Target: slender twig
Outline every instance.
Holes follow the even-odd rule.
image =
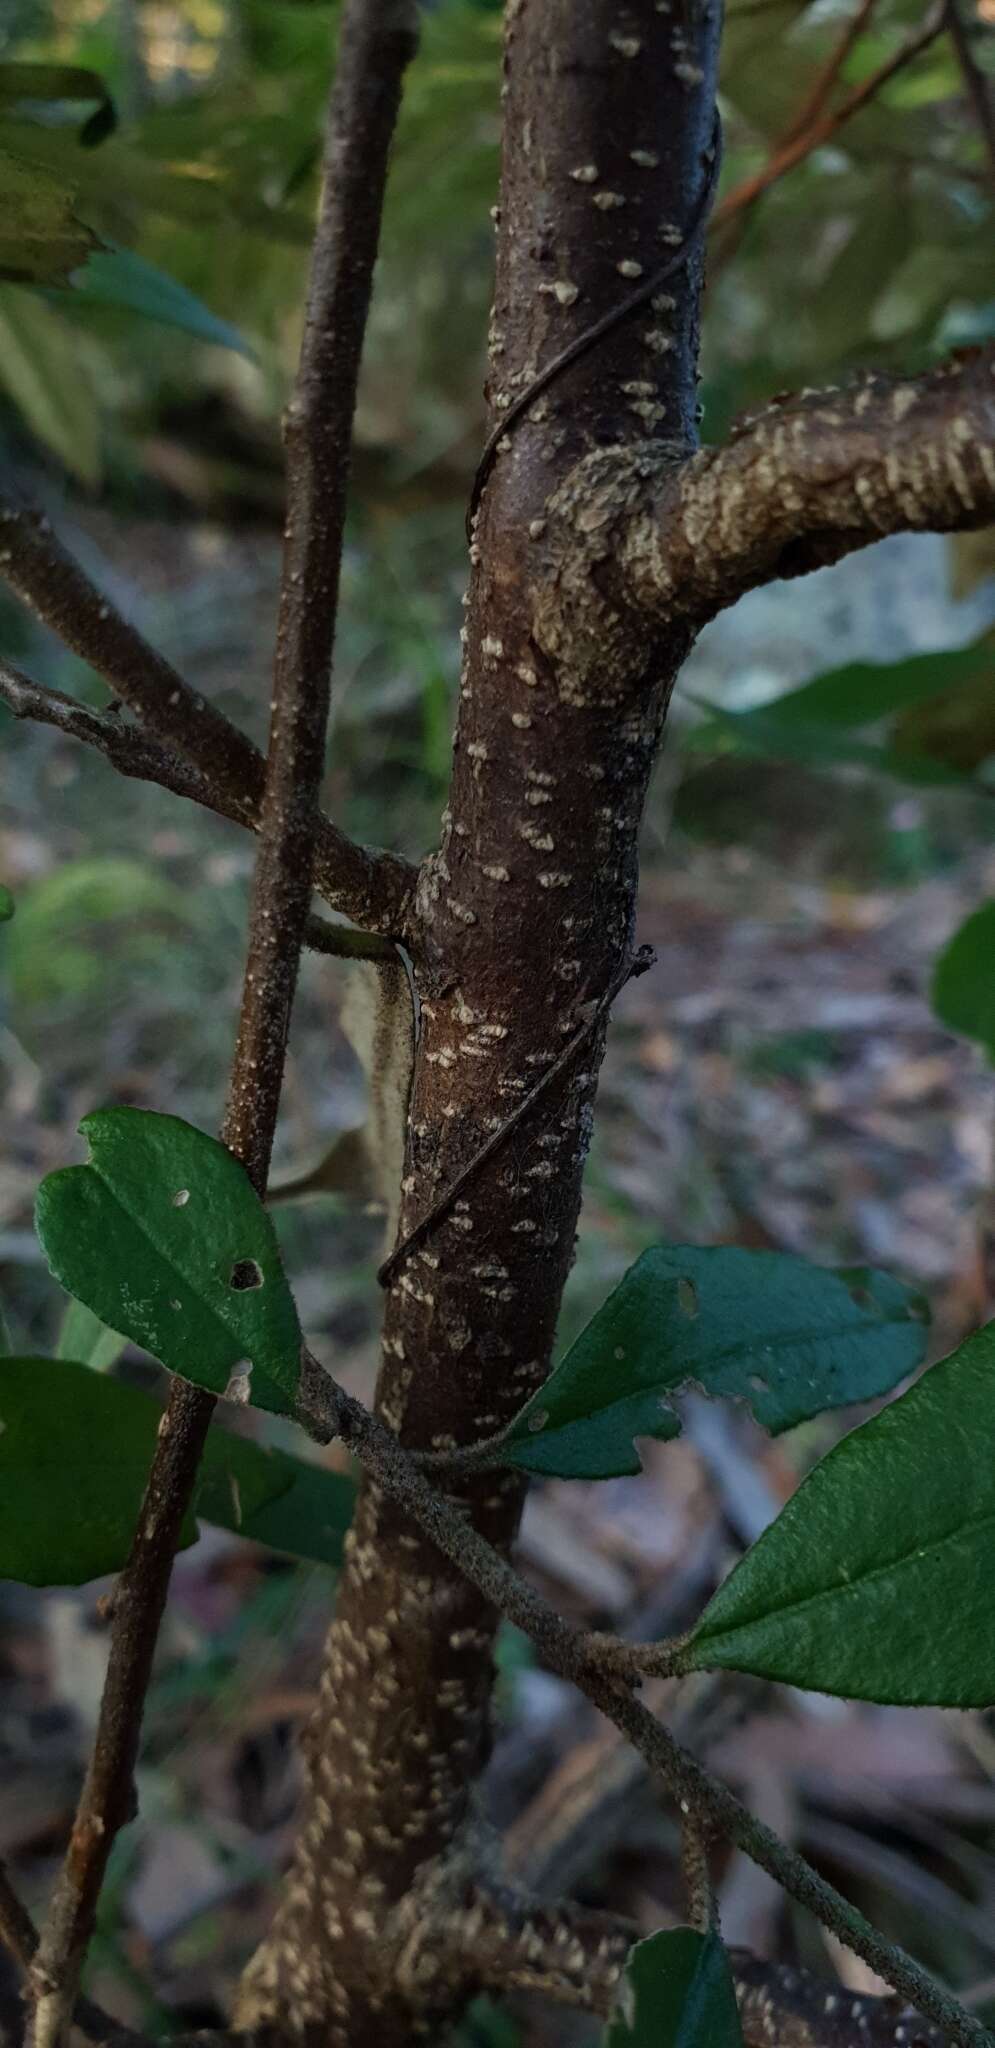
[[[977,62],[969,35],[961,16],[958,0],[946,0],[945,19],[977,126],[988,158],[990,179],[995,185],[995,107],[989,81]]]
[[[778,146],[764,165],[734,186],[713,211],[710,226],[714,233],[817,149],[830,140],[844,125],[873,100],[892,79],[936,40],[946,26],[945,0],[940,4],[931,9],[922,23],[892,54],[834,108],[827,109],[805,130]]]
[[[31,1917],[14,1889],[4,1864],[0,1860],[0,1941],[24,1973],[28,1970],[37,1945],[37,1934]]]
[[[866,1918],[794,1850],[754,1816],[682,1746],[624,1682],[600,1668],[589,1639],[565,1621],[472,1526],[462,1507],[435,1491],[416,1464],[385,1426],[315,1366],[308,1379],[307,1409],[299,1419],[321,1440],[340,1433],[392,1500],[405,1511],[494,1608],[529,1634],[553,1669],[572,1682],[622,1731],[662,1781],[677,1804],[740,1848],[924,2016],[936,2022],[956,2048],[992,2048],[992,2036],[902,1948],[884,1939]]]
[[[850,52],[871,17],[878,0],[860,0],[857,9],[849,19],[825,63],[818,72],[810,92],[774,146],[771,157],[776,157],[810,129],[817,121],[828,104]],[[709,265],[709,277],[713,280],[719,269],[725,266],[738,250],[754,207],[759,199],[759,192],[735,214],[720,251],[712,254]]]
[[[31,1916],[12,1885],[4,1864],[0,1859],[0,1941],[14,1960],[23,1976],[28,1978],[38,1945],[38,1934]],[[90,1999],[82,1996],[77,1998],[73,2016],[74,2022],[92,2044],[113,2043],[115,2048],[152,2048],[150,2044],[107,2014]]]
[[[345,482],[359,365],[377,246],[388,153],[405,69],[414,49],[414,15],[408,0],[349,0],[341,26],[340,57],[330,111],[322,206],[315,239],[300,369],[287,417],[288,501],[272,716],[262,795],[240,1019],[222,1138],[264,1196],[282,1083],[287,1033],[309,907],[345,509]],[[215,1404],[213,1396],[177,1380],[164,1415],[132,1550],[116,1591],[107,1674],[96,1736],[71,1835],[31,1972],[36,1998],[34,2048],[59,2048],[70,2019],[107,1863],[117,1832],[134,1810],[133,1780],[145,1697],[174,1555]],[[180,702],[200,745],[202,708],[189,692]]]
[[[811,90],[780,139],[780,146],[785,146],[807,131],[824,111],[850,54],[861,34],[868,24],[878,0],[860,0],[856,10],[846,23],[828,58],[817,74]]]
[[[687,1916],[690,1925],[699,1932],[718,1931],[718,1902],[711,1876],[709,1853],[710,1829],[692,1808],[685,1812],[681,1807],[681,1860]]]
[[[2,693],[18,716],[29,716],[56,726],[104,752],[121,773],[155,781],[253,830],[257,829],[265,769],[263,756],[244,733],[189,685],[178,672],[108,600],[53,534],[48,518],[0,493],[0,574],[46,625],[101,675],[142,723],[145,743],[123,719],[115,736],[107,714],[89,713],[68,698],[18,677],[19,703],[11,700],[9,667]],[[405,907],[413,889],[414,873],[405,861],[358,846],[326,818],[320,820],[314,854],[314,884],[331,906],[374,930],[403,933]]]
[[[522,1098],[510,1115],[476,1152],[456,1178],[401,1240],[380,1267],[377,1277],[381,1285],[388,1285],[398,1267],[427,1237],[485,1165],[503,1146],[513,1131],[569,1064],[597,1027],[626,983],[649,970],[657,957],[650,946],[642,946],[620,968],[605,991],[544,1074]],[[485,1446],[473,1446],[473,1453],[480,1456]]]
[[[250,816],[217,785],[209,788],[200,773],[179,757],[146,736],[140,727],[114,713],[98,712],[55,689],[40,685],[0,656],[0,698],[17,718],[26,718],[50,726],[99,750],[123,776],[158,785],[255,831],[258,827],[258,809]],[[312,950],[338,958],[394,961],[398,955],[393,941],[375,932],[365,932],[310,915],[305,926],[305,945]],[[319,830],[335,831],[325,819],[319,820]],[[390,858],[369,853],[370,861]]]

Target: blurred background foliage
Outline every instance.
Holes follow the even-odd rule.
[[[36,434],[85,482],[108,468],[122,484],[149,462],[164,483],[209,494],[227,486],[246,509],[271,507],[278,492],[274,422],[294,359],[335,7],[309,0],[11,0],[0,35],[0,150],[68,187],[82,225],[179,281],[213,317],[238,327],[252,357],[177,343],[175,333],[110,304],[115,283],[100,284],[100,256],[76,270],[77,289],[40,297],[7,284],[0,299],[0,383]],[[706,434],[720,435],[734,410],[789,383],[833,374],[867,358],[913,368],[945,345],[982,339],[995,325],[990,233],[990,167],[969,112],[951,39],[937,33],[856,115],[715,233],[705,355]],[[360,421],[361,444],[390,460],[394,480],[435,489],[450,470],[465,478],[480,431],[483,342],[492,264],[488,210],[495,193],[499,135],[500,8],[491,0],[439,0],[426,10],[422,51],[410,79],[398,134]],[[811,104],[850,10],[833,0],[731,0],[724,45],[725,195],[776,154]],[[831,109],[867,83],[921,26],[919,0],[878,0],[853,41],[829,100]],[[13,92],[14,66],[34,63],[52,71],[44,100]],[[70,66],[92,74],[114,110],[65,96]],[[193,445],[184,474],[180,450],[147,445],[183,418]]]
[[[624,994],[610,1038],[565,1340],[638,1252],[660,1238],[779,1247],[827,1262],[890,1265],[931,1294],[939,1352],[992,1311],[993,1275],[980,1232],[991,1189],[995,541],[900,537],[804,582],[755,593],[705,632],[685,671],[645,820],[640,935],[658,944],[662,967]],[[111,597],[185,673],[260,739],[265,729],[283,501],[279,414],[296,353],[335,8],[323,0],[7,0],[0,19],[0,457]],[[864,363],[905,373],[995,333],[991,164],[944,18],[915,0],[729,0],[722,86],[726,150],[704,321],[704,435],[721,439],[735,413],[790,385],[830,381]],[[361,396],[325,799],[353,834],[416,854],[433,843],[448,776],[465,562],[462,512],[483,433],[483,380],[498,159],[501,7],[493,0],[434,0],[400,120]],[[65,1309],[30,1227],[37,1179],[75,1154],[77,1119],[97,1103],[129,1100],[217,1128],[240,979],[251,846],[231,827],[0,711],[0,1082],[0,1285],[17,1347],[51,1349]],[[140,1978],[197,2022],[214,2019],[268,1910],[262,1884],[292,1831],[295,1732],[311,1700],[328,1583],[215,1531],[182,1560],[150,1722],[140,1825],[122,1839],[92,1972],[97,1994],[155,2025]],[[717,1761],[888,1930],[995,2007],[995,1747],[985,1717],[901,1717],[767,1697]],[[525,1522],[524,1555],[562,1607],[617,1628],[678,1582],[696,1546],[747,1541],[828,1439],[816,1426],[772,1450],[741,1416],[708,1411],[637,1481],[537,1491]],[[1,1588],[0,1844],[34,1900],[45,1890],[92,1717],[103,1653],[85,1597],[23,1601]],[[309,1342],[364,1397],[374,1375],[380,1222],[329,1194],[274,1209]],[[362,1116],[362,1082],[336,1020],[342,968],[311,956],[302,971],[277,1148],[277,1178],[298,1174]],[[506,1821],[590,1734],[552,1680],[507,1645],[494,1812]],[[620,1834],[598,1837],[583,1872],[590,1893],[655,1926],[674,1903],[673,1842],[644,1787]],[[736,1860],[722,1875],[726,1933],[817,1966],[837,1965],[791,1907],[756,1890]],[[106,688],[0,590],[0,652],[71,695],[106,705]],[[480,2011],[466,2043],[580,2041],[584,2024]],[[981,86],[995,74],[995,0],[959,0]]]

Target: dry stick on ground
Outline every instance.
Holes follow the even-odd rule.
[[[978,64],[967,29],[962,19],[958,0],[946,0],[946,22],[961,71],[965,87],[988,159],[990,181],[995,185],[995,106],[989,80]]]
[[[140,720],[140,729],[17,676],[13,694],[10,669],[0,683],[0,692],[18,716],[30,716],[70,732],[106,754],[123,774],[157,782],[254,831],[258,829],[265,763],[257,747],[227,717],[191,687],[102,594],[53,534],[46,516],[0,493],[0,576],[68,646],[98,672]],[[320,817],[315,845],[313,881],[330,906],[375,932],[401,933],[415,875],[404,860],[356,845],[326,818]]]
[[[271,729],[261,799],[241,1012],[222,1138],[264,1195],[282,1083],[287,1035],[310,899],[325,739],[353,411],[377,245],[388,154],[405,69],[415,47],[415,16],[407,0],[353,0],[343,16],[338,73],[330,112],[321,215],[315,241],[300,367],[287,415],[288,497]],[[115,1592],[108,1667],[94,1745],[67,1850],[32,1965],[35,2048],[58,2048],[71,2018],[99,1894],[116,1834],[133,1812],[133,1782],[144,1700],[176,1546],[216,1401],[210,1394],[176,1381],[165,1412],[131,1553]],[[192,698],[185,710],[219,742],[213,715]]]
[[[826,143],[855,115],[872,102],[885,85],[935,41],[947,25],[946,0],[930,10],[920,27],[909,35],[894,53],[857,86],[834,108],[828,109],[801,131],[794,131],[778,146],[760,169],[742,180],[727,193],[713,213],[711,225],[713,232],[722,228],[813,152]]]

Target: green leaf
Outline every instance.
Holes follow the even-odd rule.
[[[611,2020],[602,2038],[602,2048],[742,2048],[742,2035],[731,1972],[723,1945],[716,1932],[699,1933],[687,1927],[662,1931],[636,1944],[630,1953],[620,1991],[618,2016]]]
[[[11,893],[4,885],[0,885],[0,923],[8,921],[14,917],[16,908],[15,901]]]
[[[80,359],[78,341],[58,313],[33,292],[10,284],[0,286],[0,381],[33,432],[76,477],[93,486],[100,476],[100,437],[96,393]]]
[[[980,1042],[995,1061],[995,901],[990,901],[977,910],[961,925],[937,959],[934,970],[931,994],[935,1013],[947,1027]]]
[[[689,748],[696,752],[739,752],[818,765],[846,761],[915,779],[957,780],[939,764],[911,749],[898,755],[891,747],[851,738],[853,733],[986,676],[995,683],[995,654],[987,637],[967,648],[938,651],[889,664],[853,663],[830,671],[762,706],[739,713],[706,705],[709,716],[689,737]]]
[[[132,860],[114,856],[70,861],[24,891],[6,948],[12,990],[17,1001],[47,1007],[102,992],[106,984],[106,957],[109,944],[125,947],[130,965],[154,947],[158,960],[165,937],[188,916],[188,903],[180,891],[164,881],[160,872]]]
[[[91,1163],[57,1171],[41,1182],[35,1224],[55,1278],[112,1328],[122,1331],[179,1375],[222,1395],[232,1382],[232,1396],[279,1412],[292,1412],[299,1374],[300,1330],[272,1224],[240,1164],[222,1144],[175,1117],[131,1108],[114,1108],[89,1114],[79,1126],[91,1149]]]
[[[872,1270],[827,1271],[789,1254],[661,1245],[643,1254],[581,1334],[556,1370],[514,1420],[493,1458],[529,1471],[566,1477],[597,1478],[640,1471],[633,1437],[673,1438],[682,1426],[669,1398],[693,1381],[709,1395],[744,1399],[761,1425],[775,1435],[828,1408],[861,1401],[888,1391],[922,1360],[926,1306],[912,1288]]]
[[[98,245],[96,235],[75,215],[75,185],[67,178],[11,154],[7,148],[0,148],[0,279],[12,282],[51,285],[65,283],[71,274]]]
[[[102,78],[92,70],[70,65],[14,61],[0,62],[0,105],[23,105],[28,101],[50,106],[59,103],[95,103],[95,111],[86,118],[79,131],[77,141],[85,147],[94,147],[114,131],[117,121],[113,100]]]
[[[105,1325],[83,1302],[70,1299],[64,1314],[57,1339],[56,1356],[61,1359],[69,1359],[84,1364],[94,1371],[104,1374],[117,1362],[126,1347],[128,1339]]]
[[[0,1576],[38,1585],[77,1584],[119,1569],[126,1561],[163,1411],[151,1394],[94,1373],[76,1361],[21,1357],[0,1360]],[[192,1512],[183,1523],[182,1546],[196,1540],[195,1515],[273,1548],[317,1562],[338,1565],[356,1491],[349,1478],[213,1428],[208,1436]],[[53,1502],[69,1500],[72,1514],[53,1512]]]
[[[68,307],[75,303],[107,304],[124,308],[162,324],[186,331],[203,341],[252,357],[253,351],[237,327],[213,314],[201,300],[170,276],[128,249],[110,246],[91,255],[84,268],[73,277],[73,291],[62,300]]]
[[[992,1599],[992,1559],[995,1552],[995,1324],[988,1324],[927,1373],[899,1400],[852,1432],[822,1460],[716,1593],[690,1636],[681,1665],[685,1670],[729,1668],[845,1697],[908,1705],[979,1707],[995,1704],[995,1610]]]

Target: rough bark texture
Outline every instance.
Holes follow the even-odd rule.
[[[667,435],[682,453],[693,444],[699,253],[665,293],[564,376],[522,420],[492,469],[476,525],[453,779],[441,850],[423,868],[412,945],[422,1010],[401,1233],[411,1226],[555,1056],[632,942],[638,820],[670,685],[690,642],[686,626],[654,639],[574,574],[566,601],[541,544],[546,503],[593,447]],[[366,1483],[362,1491],[309,1746],[309,1786],[297,1851],[271,1937],[250,1968],[237,2015],[241,2024],[271,2023],[343,2048],[374,2040],[382,2048],[424,2037],[472,1986],[473,1956],[457,1964],[431,1932],[452,1911],[476,1849],[471,1793],[487,1754],[493,1625],[477,1597]],[[686,30],[646,0],[522,0],[508,9],[504,155],[489,399],[496,418],[542,365],[668,258],[708,174],[718,19],[709,11]],[[601,1042],[598,1038],[394,1279],[388,1299],[378,1409],[413,1448],[468,1442],[501,1426],[545,1376],[574,1237]],[[517,1531],[522,1487],[514,1476],[466,1481],[466,1502],[482,1532],[506,1547]]]

